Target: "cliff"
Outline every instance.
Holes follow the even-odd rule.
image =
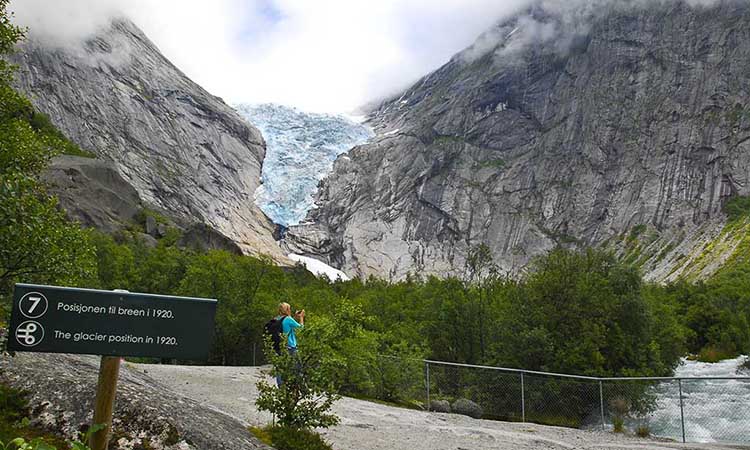
[[[290,228],[284,244],[295,253],[315,255],[352,275],[376,274],[399,280],[409,273],[462,275],[469,248],[486,243],[501,271],[518,275],[533,257],[558,246],[605,246],[638,263],[650,279],[667,280],[682,275],[707,276],[732,254],[741,237],[724,233],[723,203],[733,196],[750,194],[750,8],[746,1],[724,1],[707,8],[677,1],[642,3],[578,2],[563,7],[559,2],[543,2],[492,28],[472,46],[398,96],[377,106],[368,121],[379,134],[372,143],[358,147],[335,163],[334,170],[319,189],[318,206],[307,218],[315,224]],[[703,251],[719,239],[722,248],[707,260]]]
[[[260,182],[260,174],[266,146],[260,133],[220,99],[209,94],[172,65],[134,24],[126,20],[115,20],[110,27],[80,45],[52,47],[35,41],[32,34],[13,58],[18,67],[16,86],[29,96],[37,109],[49,116],[54,124],[75,143],[112,165],[125,182],[133,187],[144,203],[164,211],[182,225],[205,223],[236,242],[245,252],[269,254],[279,261],[286,261],[273,238],[273,225],[253,202],[253,195]]]

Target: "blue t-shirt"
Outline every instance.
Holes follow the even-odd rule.
[[[287,346],[293,348],[297,348],[297,342],[294,329],[300,328],[304,325],[299,324],[296,320],[289,316],[287,316],[283,319],[282,326],[282,332],[287,335]]]

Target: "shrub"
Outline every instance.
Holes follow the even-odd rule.
[[[261,379],[257,384],[259,395],[255,402],[259,410],[272,412],[276,416],[280,426],[296,429],[326,428],[339,423],[339,417],[329,412],[333,404],[339,397],[334,390],[334,384],[330,376],[331,371],[324,366],[324,355],[321,345],[313,339],[300,339],[300,349],[294,356],[283,350],[281,356],[275,353],[269,337],[265,343],[265,354],[273,366],[270,375],[281,376],[283,383],[279,386],[272,385],[265,379]]]
[[[299,429],[288,427],[278,426],[267,429],[271,439],[271,443],[277,450],[332,450],[332,447],[316,433],[305,429]]]
[[[644,424],[640,424],[636,429],[636,435],[639,437],[644,438],[649,437],[651,433],[650,430],[649,426]]]
[[[750,212],[750,196],[733,196],[723,205],[723,210],[730,220],[731,221],[737,220],[749,214]]]
[[[629,414],[630,410],[630,402],[626,399],[622,397],[616,397],[610,401],[610,408],[612,412],[613,416],[613,427],[615,433],[620,433],[624,432],[624,423],[626,418]]]
[[[614,417],[613,420],[613,431],[616,433],[623,433],[624,431],[624,419],[621,417]]]
[[[718,362],[723,360],[732,358],[736,356],[736,351],[729,350],[717,347],[718,346],[709,346],[702,348],[696,359],[701,362],[714,363]]]

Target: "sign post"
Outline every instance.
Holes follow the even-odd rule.
[[[112,418],[116,393],[116,389],[120,366],[120,357],[104,356],[101,359],[96,396],[94,409],[93,424],[101,424],[105,427],[91,435],[90,442],[90,446],[92,450],[106,450],[111,432]]]
[[[121,356],[132,356],[200,360],[207,359],[213,336],[216,300],[158,295],[22,284],[16,284],[13,300],[8,348],[15,351],[102,355],[94,414],[94,423],[106,426],[91,436],[92,450],[106,450],[109,437]]]

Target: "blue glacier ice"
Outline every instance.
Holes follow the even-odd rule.
[[[318,183],[332,171],[333,163],[338,156],[367,141],[373,135],[370,129],[343,116],[308,113],[289,107],[273,104],[248,105],[241,104],[234,107],[240,114],[261,131],[267,143],[267,150],[261,174],[262,184],[255,193],[255,202],[273,222],[286,227],[300,223],[314,205],[313,197],[317,189]]]

